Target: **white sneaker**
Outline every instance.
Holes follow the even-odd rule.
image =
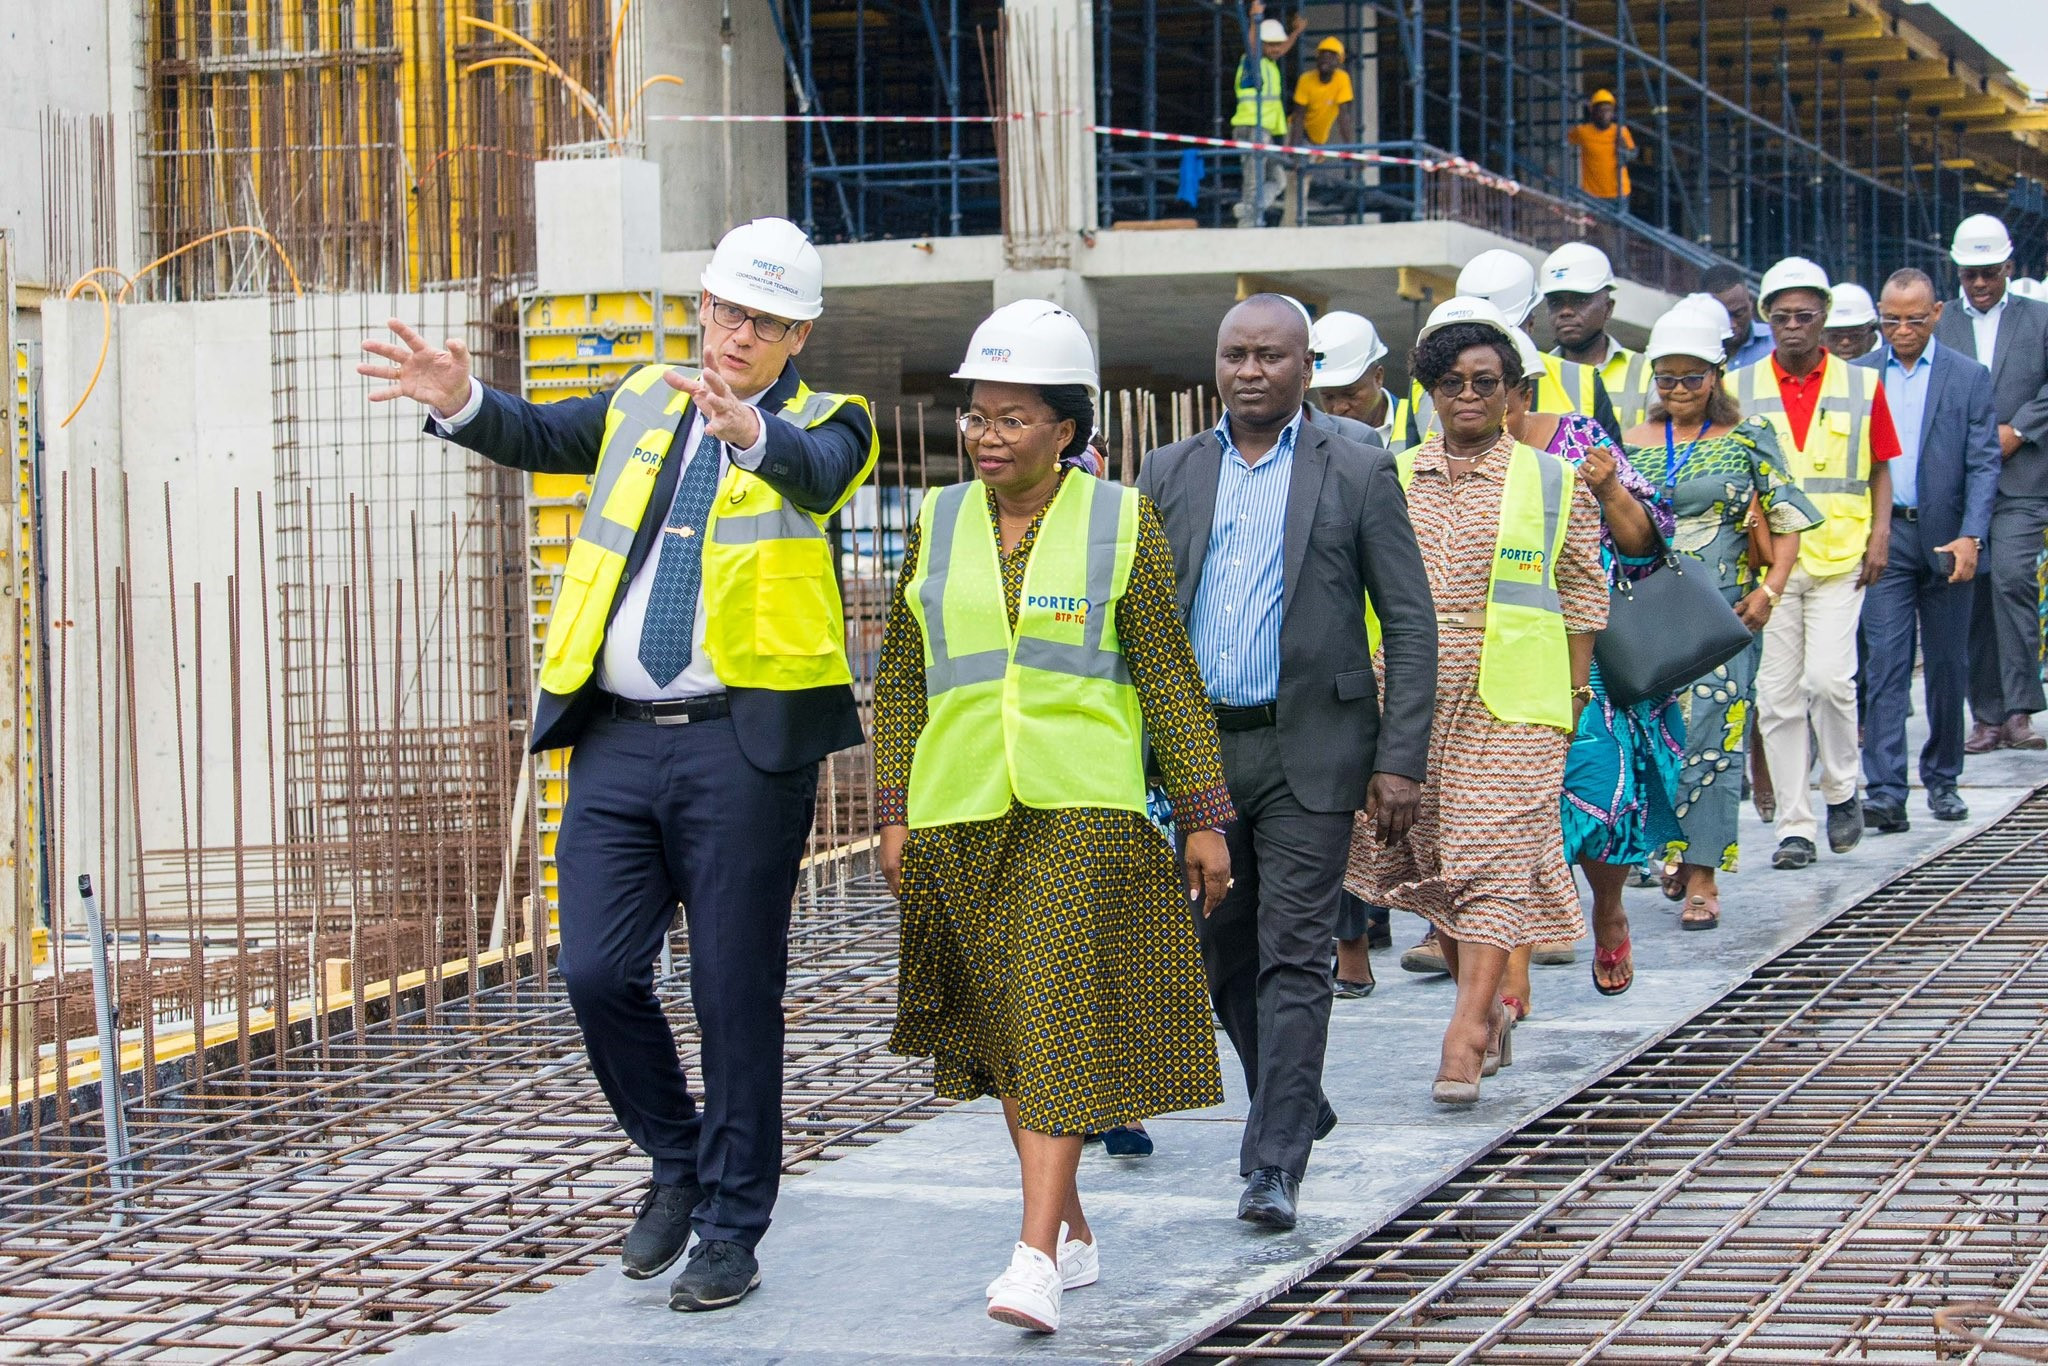
[[[1061,1227],[1062,1242],[1058,1261],[1063,1290],[1073,1290],[1097,1283],[1100,1274],[1099,1245],[1066,1238],[1067,1226],[1063,1223]],[[1003,1278],[999,1277],[986,1287],[985,1298],[993,1298]]]
[[[1062,1281],[1060,1268],[1041,1252],[1020,1241],[1016,1245],[1009,1268],[992,1284],[987,1313],[991,1319],[1031,1331],[1050,1334],[1058,1330]]]

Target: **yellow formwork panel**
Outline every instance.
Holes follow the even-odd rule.
[[[42,840],[40,792],[41,766],[39,692],[41,648],[37,514],[40,496],[36,477],[37,391],[35,380],[35,343],[17,340],[13,360],[15,430],[13,434],[16,486],[14,506],[19,562],[6,568],[6,577],[16,602],[16,630],[19,653],[19,694],[17,705],[22,727],[18,742],[21,768],[15,779],[20,815],[19,858],[36,872],[26,883],[31,892],[40,886],[40,855]]]
[[[657,362],[695,366],[700,355],[695,296],[637,292],[527,296],[521,303],[522,389],[529,401],[547,402],[605,391],[638,365]],[[567,554],[587,501],[591,480],[579,475],[533,474],[528,486],[530,648],[537,675],[541,645]],[[566,798],[567,750],[535,756],[534,790],[541,845],[541,890],[552,915],[558,905],[554,850]]]

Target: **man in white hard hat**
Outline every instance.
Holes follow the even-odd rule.
[[[1856,700],[1857,630],[1865,590],[1886,568],[1893,502],[1889,463],[1901,449],[1877,373],[1831,358],[1821,341],[1833,289],[1825,271],[1811,260],[1791,256],[1766,270],[1758,293],[1776,343],[1772,356],[1729,374],[1726,384],[1747,416],[1763,416],[1772,423],[1793,477],[1826,520],[1801,536],[1798,561],[1766,627],[1758,679],[1759,732],[1777,788],[1775,869],[1800,869],[1816,861],[1819,829],[1811,805],[1809,729],[1817,744],[1829,846],[1838,854],[1853,849],[1865,833],[1859,790]]]
[[[1279,61],[1291,50],[1308,23],[1299,11],[1288,26],[1264,17],[1264,0],[1252,0],[1247,14],[1245,49],[1236,67],[1233,82],[1236,104],[1231,120],[1231,136],[1238,141],[1277,145],[1287,138],[1289,118]],[[1243,195],[1234,209],[1238,227],[1249,228],[1264,226],[1269,208],[1276,208],[1287,190],[1285,162],[1280,153],[1247,150],[1241,156]]]
[[[1775,345],[1771,328],[1757,315],[1755,295],[1742,271],[1734,265],[1724,263],[1708,268],[1701,276],[1700,290],[1716,299],[1728,314],[1731,325],[1728,365],[1731,372],[1759,362],[1770,354]]]
[[[681,1257],[694,1226],[699,1243],[669,1291],[671,1308],[704,1311],[738,1302],[760,1279],[753,1249],[768,1226],[782,1163],[783,994],[791,902],[813,815],[819,759],[864,742],[844,648],[844,623],[826,526],[875,466],[877,432],[864,397],[810,390],[793,365],[823,307],[819,253],[792,222],[763,217],[728,232],[701,276],[702,372],[655,364],[638,367],[607,393],[537,405],[481,386],[459,340],[437,347],[394,318],[395,343],[369,339],[359,373],[387,382],[370,400],[410,398],[429,409],[428,430],[516,469],[591,475],[592,488],[547,627],[531,734],[534,751],[575,745],[557,852],[562,974],[592,1068],[621,1126],[653,1162],[653,1181],[621,1251],[627,1276],[655,1277]],[[690,995],[703,1040],[701,1102],[691,1095],[651,974],[681,901],[691,940]]]
[[[1342,422],[1335,430],[1366,446],[1387,447],[1387,434],[1393,424],[1392,406],[1384,386],[1386,346],[1369,320],[1355,313],[1337,310],[1311,322],[1311,343],[1314,359],[1309,413]]]
[[[1232,308],[1219,329],[1214,373],[1225,414],[1214,428],[1149,453],[1138,486],[1154,502],[1173,548],[1183,609],[1221,735],[1224,774],[1238,818],[1227,835],[1236,887],[1199,927],[1212,1001],[1244,1068],[1251,1104],[1240,1151],[1240,1219],[1276,1230],[1295,1226],[1298,1187],[1312,1148],[1338,1121],[1320,1089],[1332,991],[1330,959],[1354,817],[1362,808],[1389,843],[1405,837],[1419,802],[1433,711],[1437,651],[1434,607],[1392,458],[1308,425],[1302,411],[1311,373],[1310,338],[1298,310],[1281,296],[1259,293]],[[1376,686],[1362,605],[1368,593],[1382,624],[1384,686]]]
[[[1560,247],[1545,260],[1539,271],[1539,283],[1556,346],[1551,354],[1595,370],[1607,390],[1619,423],[1624,430],[1641,422],[1649,402],[1650,368],[1642,356],[1616,343],[1607,330],[1613,314],[1614,278],[1607,253],[1588,242],[1573,242]]]
[[[1986,552],[1986,569],[1977,576],[1971,627],[1970,706],[1974,722],[1965,750],[1978,754],[2001,748],[2040,750],[2048,745],[2030,719],[2045,706],[2040,668],[2041,633],[2036,565],[2048,527],[2048,304],[2009,291],[2013,248],[2002,221],[1989,215],[1973,215],[1958,225],[1950,253],[1960,278],[1960,306],[1945,308],[1936,333],[1938,342],[1984,364],[1991,372],[2002,463]]]
[[[1834,284],[1829,312],[1824,324],[1823,342],[1830,355],[1844,361],[1855,361],[1871,353],[1879,344],[1878,317],[1875,302],[1867,290],[1859,285],[1847,282]]]

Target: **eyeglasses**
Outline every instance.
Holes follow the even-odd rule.
[[[1696,372],[1681,375],[1659,374],[1654,375],[1654,383],[1660,392],[1668,393],[1681,389],[1689,393],[1697,392],[1705,388],[1712,376],[1711,372]]]
[[[1490,398],[1501,389],[1504,380],[1498,375],[1479,375],[1468,380],[1462,376],[1453,374],[1444,376],[1431,388],[1439,398],[1448,399],[1459,397],[1469,389],[1477,397],[1483,399]]]
[[[1811,310],[1797,310],[1795,311],[1774,311],[1767,315],[1767,320],[1772,326],[1785,327],[1802,327],[1810,325],[1824,316],[1822,312]]]
[[[770,315],[753,313],[737,305],[713,298],[711,309],[712,315],[719,326],[734,331],[751,322],[756,337],[762,342],[771,344],[782,341],[796,324]]]
[[[1987,282],[2005,278],[2006,267],[2003,263],[1996,266],[1987,267],[1961,268],[1958,273],[1962,280],[1977,282]]]
[[[1898,316],[1880,313],[1879,324],[1882,329],[1893,330],[1903,327],[1921,330],[1930,326],[1934,319],[1929,315]]]
[[[1036,427],[1055,425],[1060,419],[1043,422],[1026,422],[1014,416],[1005,415],[991,419],[975,413],[965,413],[956,418],[956,426],[966,440],[971,443],[978,442],[992,430],[1002,443],[1011,444],[1026,431]]]

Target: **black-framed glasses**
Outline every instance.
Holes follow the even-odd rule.
[[[1431,389],[1441,400],[1459,397],[1469,389],[1477,397],[1483,399],[1490,398],[1502,388],[1503,382],[1502,377],[1495,375],[1479,375],[1468,380],[1462,376],[1452,374],[1441,377]]]
[[[753,313],[738,305],[714,298],[711,307],[712,316],[718,325],[728,330],[736,331],[744,325],[751,324],[757,338],[764,343],[776,343],[784,339],[795,323],[766,314]]]
[[[1767,320],[1771,326],[1783,326],[1801,327],[1810,325],[1824,317],[1823,312],[1812,310],[1788,310],[1786,311],[1775,311],[1767,315]]]
[[[956,426],[966,440],[971,443],[979,442],[992,431],[1003,444],[1012,444],[1027,431],[1036,427],[1053,425],[1062,419],[1040,422],[1026,422],[1012,415],[1006,415],[990,418],[972,412],[961,414],[956,420]]]
[[[1934,320],[1931,315],[1918,315],[1904,316],[1885,314],[1879,314],[1879,324],[1882,329],[1893,330],[1903,327],[1911,328],[1915,330],[1923,330],[1931,326]]]
[[[2006,273],[2006,264],[2002,263],[1996,266],[1959,268],[1958,275],[1961,280],[1976,282],[1988,282],[2004,278]]]
[[[1711,372],[1696,372],[1681,375],[1659,374],[1654,375],[1654,382],[1659,392],[1668,393],[1681,389],[1689,393],[1696,393],[1705,388],[1712,377]]]

